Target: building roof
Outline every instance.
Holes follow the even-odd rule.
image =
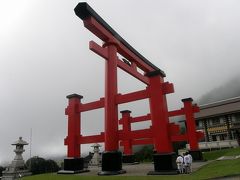
[[[195,114],[196,121],[197,120],[203,119],[207,118],[212,117],[229,114],[233,113],[240,112],[240,97],[237,97],[233,98],[216,102],[208,104],[198,106],[200,107],[200,112]]]

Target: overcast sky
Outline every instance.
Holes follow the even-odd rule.
[[[67,133],[67,121],[63,111],[67,105],[66,94],[77,93],[84,96],[83,103],[98,99],[104,95],[104,60],[93,53],[88,48],[88,41],[93,40],[102,43],[85,28],[81,20],[75,15],[73,10],[79,1],[75,0],[68,1],[62,0],[0,0],[0,7],[0,138],[0,164],[4,161],[11,161],[14,155],[10,144],[20,136],[25,140],[29,142],[31,127],[33,132],[32,155],[44,156],[59,155],[64,155],[66,151],[63,141]],[[98,14],[107,22],[127,41],[144,56],[167,74],[166,80],[175,84],[175,93],[168,95],[169,109],[181,108],[181,98],[191,97],[196,100],[213,89],[221,86],[233,78],[239,77],[240,57],[240,0],[157,0],[141,1],[137,0],[105,1],[91,0],[87,1]],[[92,112],[83,113],[82,124],[83,136],[103,132],[103,110],[97,110]],[[119,92],[124,93],[145,88],[143,84],[119,70]],[[125,105],[120,105],[119,110],[129,109],[133,111],[133,115],[143,115],[149,112],[146,100]],[[26,147],[25,158],[29,158],[29,147]],[[90,145],[84,146],[84,151],[90,150]]]

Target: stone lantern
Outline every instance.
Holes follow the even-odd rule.
[[[24,145],[28,145],[28,143],[26,141],[22,140],[22,137],[18,137],[20,138],[15,142],[12,145],[17,147],[14,150],[14,151],[16,154],[14,159],[7,169],[3,172],[3,175],[2,180],[14,180],[19,178],[23,176],[31,175],[31,174],[27,169],[24,162],[22,155],[22,154],[25,150],[24,149]]]
[[[100,145],[96,143],[91,146],[92,148],[93,146],[93,153],[94,153],[92,158],[90,162],[90,165],[97,166],[101,164],[101,160],[102,160],[100,152],[100,149],[101,145]]]

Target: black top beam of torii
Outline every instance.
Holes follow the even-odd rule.
[[[164,71],[160,70],[158,67],[153,64],[143,56],[136,50],[127,42],[109,25],[89,6],[86,2],[81,2],[76,6],[74,10],[76,15],[83,20],[87,19],[89,17],[94,17],[98,23],[99,23],[107,30],[119,41],[124,45],[132,52],[148,65],[154,69],[156,71],[160,71],[162,75],[166,76],[165,75]]]

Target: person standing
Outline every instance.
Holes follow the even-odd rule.
[[[183,172],[183,157],[180,155],[179,155],[176,160],[177,167],[180,174],[184,173]]]
[[[183,157],[184,161],[184,166],[185,172],[186,174],[190,173],[190,156],[189,158],[188,153],[187,151],[184,155],[184,159]]]
[[[189,173],[193,172],[192,171],[192,162],[193,160],[191,155],[188,151],[187,155],[189,159]]]

